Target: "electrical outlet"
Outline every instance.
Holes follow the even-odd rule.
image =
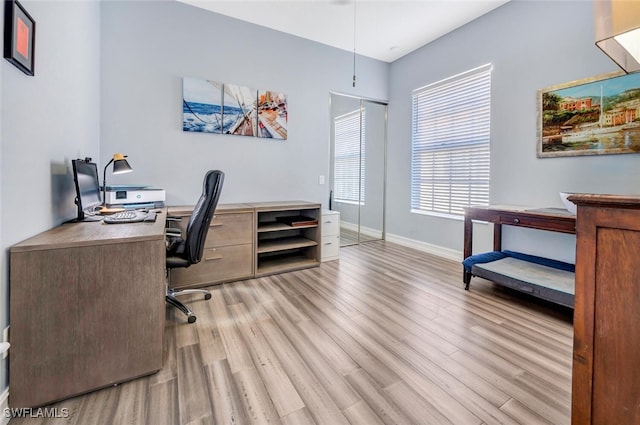
[[[325,177],[324,175],[320,175],[319,178],[319,183],[320,185],[324,185],[325,183]]]

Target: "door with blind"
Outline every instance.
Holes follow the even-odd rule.
[[[331,208],[340,212],[341,228],[341,247],[368,241],[384,239],[384,214],[386,158],[386,104],[380,102],[336,94],[331,94],[331,190]]]

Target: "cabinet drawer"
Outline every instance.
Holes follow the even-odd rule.
[[[526,215],[514,214],[510,214],[501,214],[499,218],[499,223],[509,225],[534,228],[536,229],[554,231],[568,233],[575,233],[575,221],[572,217],[562,218],[535,217]]]
[[[339,235],[335,235],[331,236],[322,236],[321,257],[322,261],[327,261],[337,259],[339,256],[340,240]]]
[[[190,267],[182,269],[173,269],[171,272],[171,288],[206,286],[213,283],[236,280],[252,276],[253,255],[252,250],[252,244],[247,244],[205,249],[201,262]]]
[[[212,220],[205,244],[205,247],[219,247],[232,245],[249,244],[253,242],[253,218],[252,214],[244,213],[238,213],[236,214],[223,214],[214,216]]]
[[[340,227],[339,218],[339,214],[327,214],[322,216],[322,220],[321,229],[323,236],[328,236],[339,235]]]

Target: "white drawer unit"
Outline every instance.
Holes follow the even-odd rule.
[[[321,229],[322,236],[321,257],[322,262],[340,259],[339,258],[340,238],[340,214],[338,211],[324,210],[323,209],[321,217],[322,222]]]

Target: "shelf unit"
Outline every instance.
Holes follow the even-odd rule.
[[[286,202],[268,202],[251,204],[255,209],[256,216],[255,263],[255,277],[318,266],[320,263],[321,217],[320,209],[322,205],[302,201],[290,201]],[[277,221],[280,217],[293,217],[291,216],[309,217],[317,223],[298,226],[290,225]]]

